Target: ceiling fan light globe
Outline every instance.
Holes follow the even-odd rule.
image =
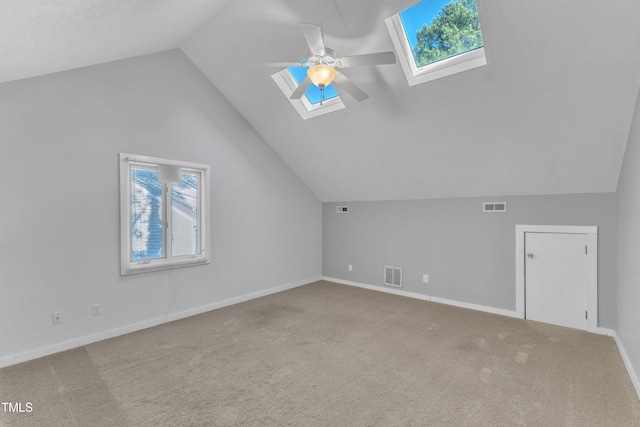
[[[307,71],[307,76],[309,77],[313,84],[320,88],[323,88],[331,84],[337,76],[337,71],[333,68],[329,66],[322,64],[311,66]]]

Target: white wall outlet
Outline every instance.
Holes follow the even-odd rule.
[[[289,271],[289,273],[293,273],[294,271],[294,267],[292,266],[290,266]]]
[[[348,271],[351,271],[349,272],[353,271],[353,267],[350,263],[348,266]]]
[[[429,275],[427,274],[423,274],[423,283],[429,283]]]
[[[101,308],[100,304],[93,304],[92,307],[92,316],[96,316],[101,314]]]
[[[62,312],[54,312],[52,316],[52,322],[53,324],[57,324],[62,323],[63,319]]]

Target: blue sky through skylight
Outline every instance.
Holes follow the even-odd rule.
[[[425,0],[399,13],[402,20],[403,25],[405,29],[406,35],[412,49],[414,48],[417,42],[416,31],[422,28],[424,24],[431,25],[432,19],[436,17],[444,5],[450,3],[452,0]]]
[[[312,105],[320,103],[322,99],[321,90],[316,86],[312,84],[306,92],[305,95],[309,101]],[[307,75],[307,71],[309,67],[288,67],[289,72],[297,83],[300,84],[304,80]],[[332,84],[324,88],[324,101],[337,97],[338,95]]]
[[[423,0],[423,1],[399,13],[406,39],[410,46],[414,64],[419,69],[443,60],[457,56],[483,47],[483,42],[476,0]],[[412,58],[407,55],[408,59]]]

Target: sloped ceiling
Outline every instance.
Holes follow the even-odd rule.
[[[178,47],[214,14],[232,0],[66,0],[62,1],[40,0],[0,0],[0,82],[19,79],[171,49]]]
[[[412,3],[398,0],[345,0],[307,1],[284,0],[240,1],[218,14],[182,47],[200,68],[322,201],[369,200],[615,191],[640,78],[640,1],[630,0],[608,3],[592,0],[509,0],[478,0],[488,66],[409,88],[399,64],[345,70],[345,74],[371,96],[361,104],[346,98],[347,109],[303,122],[269,77],[275,70],[257,65],[265,62],[299,60],[309,54],[298,24],[301,20],[323,25],[326,44],[342,56],[393,49],[383,20]]]
[[[301,20],[323,25],[326,44],[343,56],[393,49],[383,20],[416,2],[401,0],[189,0],[75,0],[52,2],[45,0],[1,0],[0,5],[0,81],[11,80],[173,48],[179,46],[322,201],[371,200],[570,193],[615,191],[640,79],[640,1],[622,0],[606,3],[593,0],[478,0],[488,65],[422,85],[409,87],[399,64],[345,70],[346,75],[371,96],[361,104],[345,96],[346,109],[303,121],[270,77],[277,70],[260,65],[277,61],[296,61],[309,55],[299,24]]]

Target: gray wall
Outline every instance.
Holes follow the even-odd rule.
[[[199,71],[179,49],[166,52],[33,78],[0,85],[0,181],[4,184],[0,230],[0,344],[0,359],[138,323],[268,289],[318,279],[321,273],[321,203]],[[210,164],[212,168],[211,213],[212,264],[124,277],[119,276],[119,151]],[[54,326],[50,317],[55,310],[64,312],[64,323]],[[92,318],[90,306],[101,302],[103,314]]]
[[[640,95],[636,105],[618,186],[618,240],[617,325],[616,330],[636,374],[640,374],[640,222]],[[636,387],[640,386],[636,377]]]
[[[382,286],[384,265],[403,267],[403,290],[463,302],[515,311],[515,225],[594,225],[599,227],[599,251],[598,278],[599,326],[615,328],[616,232],[616,195],[612,193],[596,194],[531,196],[520,196],[493,198],[466,198],[371,202],[323,203],[323,276]],[[482,201],[508,201],[508,213],[482,213]],[[336,205],[349,205],[350,214],[336,214]],[[423,285],[421,276],[428,273],[430,282]],[[353,264],[353,272],[348,271],[347,264]]]

